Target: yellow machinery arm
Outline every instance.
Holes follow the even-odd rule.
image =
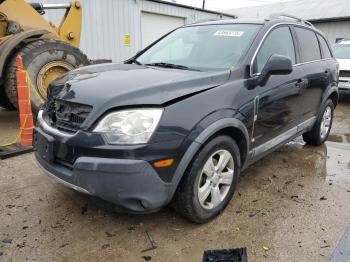
[[[70,4],[39,4],[42,10],[51,9],[67,9],[60,23],[59,27],[57,27],[50,22],[46,21],[42,15],[24,0],[5,0],[0,5],[0,45],[12,36],[11,32],[9,35],[7,28],[10,22],[15,23],[20,27],[19,31],[24,32],[32,30],[46,30],[50,32],[46,37],[52,39],[59,39],[79,48],[82,22],[82,7],[80,1],[74,1]]]

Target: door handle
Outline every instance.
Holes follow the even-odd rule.
[[[295,83],[296,87],[301,88],[303,84],[304,80],[300,79],[298,79],[296,85]]]
[[[296,84],[295,84],[297,88],[300,88],[301,89],[306,87],[308,82],[306,79],[298,79]]]

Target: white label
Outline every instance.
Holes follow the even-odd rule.
[[[244,33],[244,31],[232,31],[224,30],[220,30],[216,32],[215,31],[214,36],[219,36],[236,37],[241,37]]]

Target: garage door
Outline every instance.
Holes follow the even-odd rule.
[[[143,48],[147,46],[159,38],[172,30],[185,24],[185,18],[158,14],[150,13],[146,12],[142,12],[141,20],[142,46]]]

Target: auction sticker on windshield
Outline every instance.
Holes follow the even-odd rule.
[[[242,31],[234,31],[224,30],[220,30],[216,32],[215,31],[214,36],[223,36],[236,37],[240,37],[245,33]]]

